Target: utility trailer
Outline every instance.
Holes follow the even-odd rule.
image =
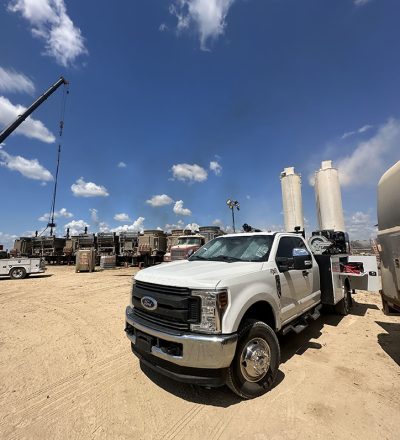
[[[149,266],[163,261],[163,256],[165,255],[167,248],[167,237],[164,231],[156,230],[145,230],[144,233],[139,236],[137,257],[138,255],[138,261],[143,262],[145,266]]]
[[[0,276],[8,276],[12,279],[22,279],[32,274],[43,273],[46,271],[46,267],[45,262],[42,258],[18,258],[0,259]]]
[[[32,243],[31,254],[32,257],[40,257],[44,258],[47,263],[55,263],[60,264],[63,259],[64,255],[64,250],[66,239],[64,238],[52,236],[39,236],[37,237],[33,237],[31,243]]]
[[[115,232],[107,232],[102,233],[97,233],[97,257],[103,256],[118,255],[118,238]]]
[[[139,235],[137,232],[129,231],[124,231],[119,234],[119,252],[118,261],[124,263],[129,264],[127,263],[133,264],[137,261],[137,254]]]

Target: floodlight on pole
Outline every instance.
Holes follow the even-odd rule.
[[[234,208],[236,208],[239,212],[240,208],[240,205],[238,201],[233,201],[235,200],[228,199],[226,203],[231,210],[232,212],[232,219],[233,231],[235,234],[235,223],[234,212]]]

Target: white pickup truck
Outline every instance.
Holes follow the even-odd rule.
[[[253,398],[267,392],[273,385],[280,363],[280,349],[277,333],[299,332],[306,327],[307,321],[319,318],[322,304],[332,305],[341,314],[347,314],[351,306],[353,289],[379,290],[375,257],[354,257],[350,260],[347,255],[313,255],[301,234],[254,232],[221,236],[207,243],[187,260],[158,265],[138,272],[134,280],[130,304],[126,310],[126,333],[131,343],[132,350],[145,365],[175,380],[208,386],[219,386],[226,383],[234,392],[243,398]]]
[[[8,276],[12,279],[23,279],[31,274],[38,273],[42,273],[46,271],[45,261],[40,258],[28,258],[22,257],[18,258],[0,259],[0,276]]]

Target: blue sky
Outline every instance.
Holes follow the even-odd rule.
[[[332,159],[339,168],[346,222],[352,238],[369,238],[376,220],[376,184],[384,170],[400,159],[400,27],[398,23],[400,4],[395,0],[300,0],[122,0],[113,5],[103,0],[79,2],[65,0],[17,0],[0,2],[0,39],[3,45],[0,66],[0,128],[4,125],[63,74],[71,83],[67,103],[57,201],[57,232],[62,235],[67,224],[77,232],[87,223],[90,231],[153,228],[169,229],[173,225],[201,224],[230,224],[230,212],[225,202],[230,197],[240,201],[241,209],[237,214],[237,224],[249,223],[262,228],[280,228],[283,223],[279,173],[289,165],[302,174],[304,211],[311,230],[316,224],[314,192],[309,180],[322,160]],[[25,122],[19,132],[8,138],[0,150],[0,243],[11,243],[13,236],[44,229],[46,222],[39,219],[49,211],[56,160],[58,126],[62,96],[61,88],[32,115],[33,121]]]

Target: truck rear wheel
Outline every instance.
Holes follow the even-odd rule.
[[[11,279],[22,279],[26,277],[26,270],[22,267],[16,267],[12,269],[11,270],[9,274]]]
[[[280,362],[280,349],[278,340],[276,335],[272,328],[263,322],[254,320],[246,320],[239,331],[238,339],[238,343],[235,356],[228,370],[227,383],[228,387],[236,394],[245,399],[251,399],[262,395],[271,389],[277,374]]]
[[[335,306],[335,311],[336,313],[344,316],[348,315],[353,304],[352,295],[351,297],[351,292],[347,285],[343,286],[344,292],[344,296]]]

